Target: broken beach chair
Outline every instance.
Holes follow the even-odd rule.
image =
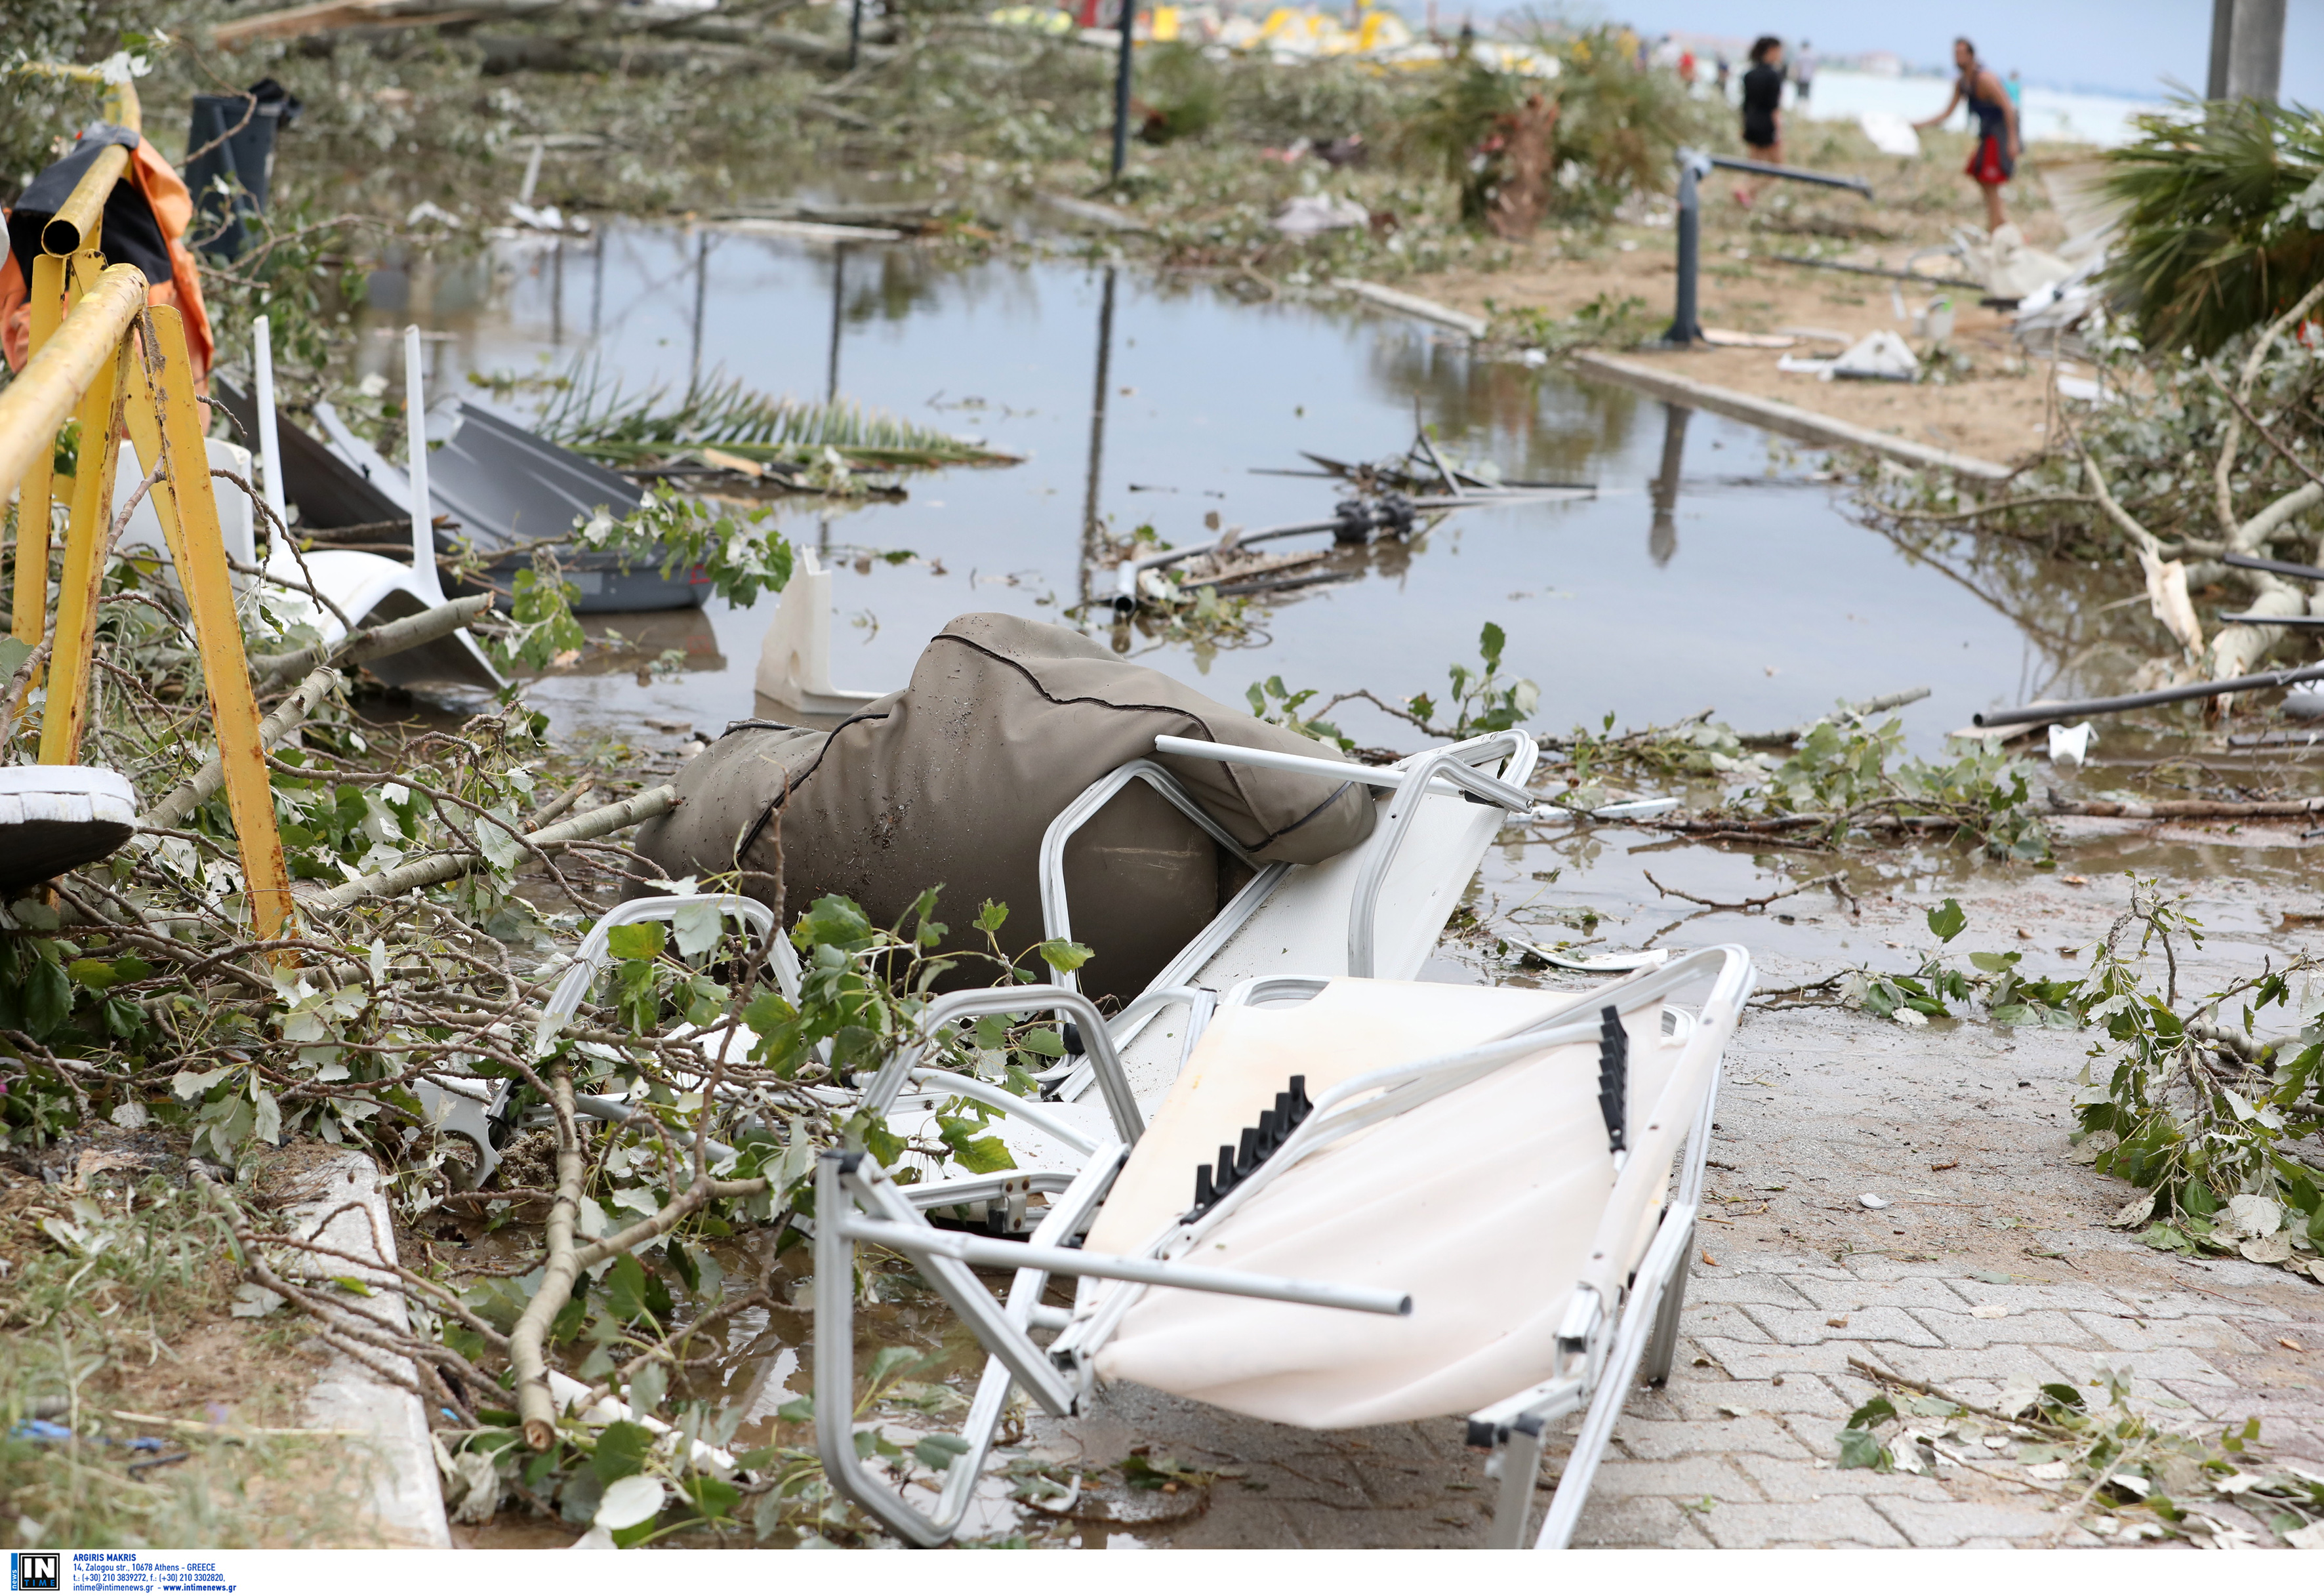
[[[962,1524],[1014,1388],[1059,1417],[1086,1413],[1100,1384],[1131,1383],[1271,1421],[1320,1430],[1461,1416],[1499,1485],[1491,1545],[1567,1545],[1633,1379],[1664,1379],[1672,1363],[1722,1054],[1755,979],[1748,953],[1725,946],[1579,994],[1301,976],[1248,982],[1221,1006],[1157,1112],[1143,1125],[1108,1048],[1095,1061],[1114,1122],[1021,1242],[935,1227],[915,1186],[900,1186],[867,1154],[825,1152],[816,1173],[815,1405],[818,1450],[834,1487],[908,1542],[940,1545]],[[900,1252],[964,1321],[991,1355],[953,1460],[929,1484],[885,1481],[857,1453],[854,1251],[864,1244]],[[1544,1438],[1551,1424],[1584,1414],[1541,1527],[1530,1527]],[[998,995],[961,993],[933,1006],[930,1029]],[[866,1096],[874,1109],[908,1072],[901,1054]],[[1075,1280],[1070,1308],[1049,1298],[1056,1278]],[[1009,1273],[1001,1296],[974,1270]],[[1701,992],[1692,1010],[1669,1000]]]

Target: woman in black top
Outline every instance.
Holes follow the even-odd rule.
[[[1783,63],[1784,49],[1778,38],[1762,35],[1753,45],[1749,55],[1753,64],[1742,77],[1742,137],[1751,159],[1770,164],[1782,163],[1780,106],[1785,74]],[[1758,190],[1758,180],[1748,180],[1736,191],[1738,202],[1748,208]]]

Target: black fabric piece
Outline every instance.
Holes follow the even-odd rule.
[[[1609,1151],[1619,1154],[1625,1150],[1627,1113],[1626,1102],[1628,1038],[1617,1009],[1609,1005],[1602,1010],[1600,1069],[1600,1103],[1609,1136]]]
[[[240,95],[197,95],[193,99],[188,150],[198,152],[182,175],[196,202],[198,219],[193,232],[202,254],[223,262],[238,259],[250,245],[250,230],[243,218],[264,212],[268,202],[278,133],[296,120],[301,103],[270,77]]]
[[[40,235],[104,149],[117,146],[134,151],[141,142],[137,133],[108,124],[96,124],[82,132],[71,152],[37,175],[8,215],[9,246],[29,291],[33,261],[42,253]],[[171,282],[173,272],[167,244],[148,200],[134,180],[124,178],[107,198],[99,244],[108,263],[135,264],[152,284]]]
[[[1777,142],[1776,113],[1780,110],[1782,90],[1786,75],[1784,68],[1763,61],[1746,71],[1742,79],[1742,137],[1747,145],[1768,146]]]

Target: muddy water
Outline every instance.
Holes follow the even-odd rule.
[[[939,269],[911,246],[818,246],[761,237],[614,225],[590,240],[512,244],[487,266],[381,276],[382,326],[413,317],[430,328],[434,387],[460,387],[469,373],[594,370],[633,390],[721,372],[777,394],[845,396],[1023,455],[1016,467],[915,476],[901,503],[786,506],[785,528],[836,569],[834,677],[841,686],[882,691],[904,681],[925,638],[954,614],[981,608],[1063,620],[1082,602],[1091,523],[1197,541],[1207,512],[1247,528],[1328,514],[1332,484],[1258,470],[1302,466],[1302,449],[1351,460],[1399,453],[1419,411],[1451,452],[1516,476],[1595,481],[1594,500],[1463,512],[1412,542],[1342,558],[1331,582],[1253,609],[1250,637],[1203,645],[1102,627],[1128,651],[1231,701],[1268,675],[1299,687],[1435,692],[1489,619],[1508,630],[1509,667],[1541,684],[1540,726],[1674,719],[1710,706],[1742,728],[1796,724],[1842,698],[1926,685],[1933,695],[1904,715],[1915,750],[1932,755],[1981,707],[2116,690],[2144,653],[2132,589],[2011,547],[1902,542],[1852,521],[1816,457],[1745,427],[1474,354],[1427,328],[1326,302],[1242,303],[1208,282],[1176,283],[1063,260]],[[1862,912],[1821,891],[1748,914],[1698,908],[1665,888],[1731,903],[1831,867],[1822,857],[1725,853],[1616,828],[1511,832],[1492,853],[1429,978],[1556,984],[1569,979],[1512,956],[1508,935],[1592,948],[1748,941],[1769,985],[1812,980],[1854,963],[1910,967],[1925,906],[1957,893],[1973,914],[1967,946],[2031,949],[2063,970],[2045,925],[2078,927],[2132,869],[2194,886],[2215,928],[2214,959],[2240,965],[2282,944],[2310,901],[2300,829],[2153,837],[2138,828],[2084,826],[2052,873],[1979,864],[1947,849],[1906,850],[1850,865]],[[756,712],[752,678],[772,598],[755,612],[714,608],[613,622],[650,653],[678,650],[684,669],[648,682],[617,662],[543,680],[530,693],[567,733],[666,748],[680,740],[648,719],[711,731]],[[694,1393],[741,1407],[738,1446],[810,1439],[778,1410],[807,1390],[803,1257],[733,1259],[794,1305],[742,1315]],[[899,1435],[954,1428],[980,1359],[943,1307],[899,1278],[862,1316],[860,1360],[891,1343],[923,1350],[912,1406],[881,1410]],[[2110,733],[2101,756],[2136,762],[2183,746],[2164,720]],[[2297,762],[2217,761],[2200,782],[2297,782]],[[1355,706],[1339,718],[1361,742],[1410,747],[1411,730]],[[1103,1545],[1106,1531],[1035,1520],[1034,1536]],[[1003,1531],[1013,1520],[996,1478],[978,1527]],[[2097,791],[2131,776],[2121,762],[2061,784]],[[392,377],[399,341],[367,338],[368,355]]]
[[[375,280],[382,328],[411,316],[430,326],[434,389],[462,387],[468,374],[590,371],[632,392],[720,372],[776,394],[842,395],[1025,456],[1020,466],[916,476],[906,502],[838,508],[803,501],[783,512],[788,532],[836,566],[834,678],[842,686],[882,691],[903,682],[925,639],[955,613],[984,608],[1055,619],[1083,598],[1084,528],[1150,526],[1173,543],[1200,540],[1206,512],[1246,529],[1328,515],[1333,484],[1256,471],[1305,466],[1300,450],[1357,460],[1400,453],[1419,411],[1451,451],[1519,477],[1596,481],[1594,502],[1466,511],[1415,543],[1343,562],[1351,577],[1274,602],[1244,643],[1216,648],[1126,635],[1129,650],[1236,701],[1253,679],[1394,695],[1441,689],[1449,662],[1471,659],[1483,621],[1507,629],[1509,666],[1542,684],[1541,724],[1557,728],[1613,711],[1633,724],[1715,706],[1737,726],[1792,724],[1845,697],[1926,685],[1935,693],[1906,723],[1930,752],[1978,707],[2108,685],[2137,658],[2106,641],[2135,616],[2075,617],[2119,595],[2025,558],[1923,558],[1849,521],[1811,456],[1748,428],[1517,364],[1480,359],[1447,334],[1330,300],[1245,304],[1210,282],[1176,283],[1062,261],[941,268],[911,245],[834,247],[745,235],[613,225],[589,240],[510,244],[493,263]],[[711,728],[752,713],[752,676],[771,597],[755,613],[720,607],[657,622],[658,645],[687,651],[685,674],[647,688],[613,671],[545,682],[533,695],[566,727],[637,733],[644,716]],[[1367,743],[1394,743],[1395,724],[1354,709],[1349,729]],[[401,356],[393,338],[364,341],[384,374]]]

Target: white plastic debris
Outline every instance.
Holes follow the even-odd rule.
[[[1900,113],[1883,111],[1868,111],[1860,114],[1859,125],[1869,140],[1881,153],[1904,158],[1918,158],[1922,152],[1922,146],[1911,119]]]
[[[1370,215],[1364,206],[1351,199],[1325,195],[1305,195],[1292,198],[1272,219],[1273,228],[1289,237],[1308,237],[1323,232],[1368,226]]]
[[[2085,722],[2071,727],[2053,724],[2048,729],[2049,755],[2052,764],[2070,769],[2081,767],[2086,761],[2089,747],[2097,735],[2093,723]]]
[[[2013,223],[2006,223],[1984,238],[1970,230],[1956,230],[1955,235],[1969,276],[1984,283],[1989,295],[1998,298],[2021,301],[2043,289],[2074,276],[2075,268],[2059,257],[2026,245],[2022,231]]]
[[[1908,382],[1916,381],[1920,362],[1902,337],[1891,329],[1882,328],[1870,332],[1838,356],[1830,368],[1829,376]]]
[[[2324,683],[2310,682],[2295,685],[2287,690],[2281,704],[2285,715],[2302,719],[2324,719]]]
[[[1859,1194],[1858,1200],[1862,1206],[1868,1210],[1877,1210],[1883,1209],[1890,1205],[1889,1200],[1873,1193]]]

